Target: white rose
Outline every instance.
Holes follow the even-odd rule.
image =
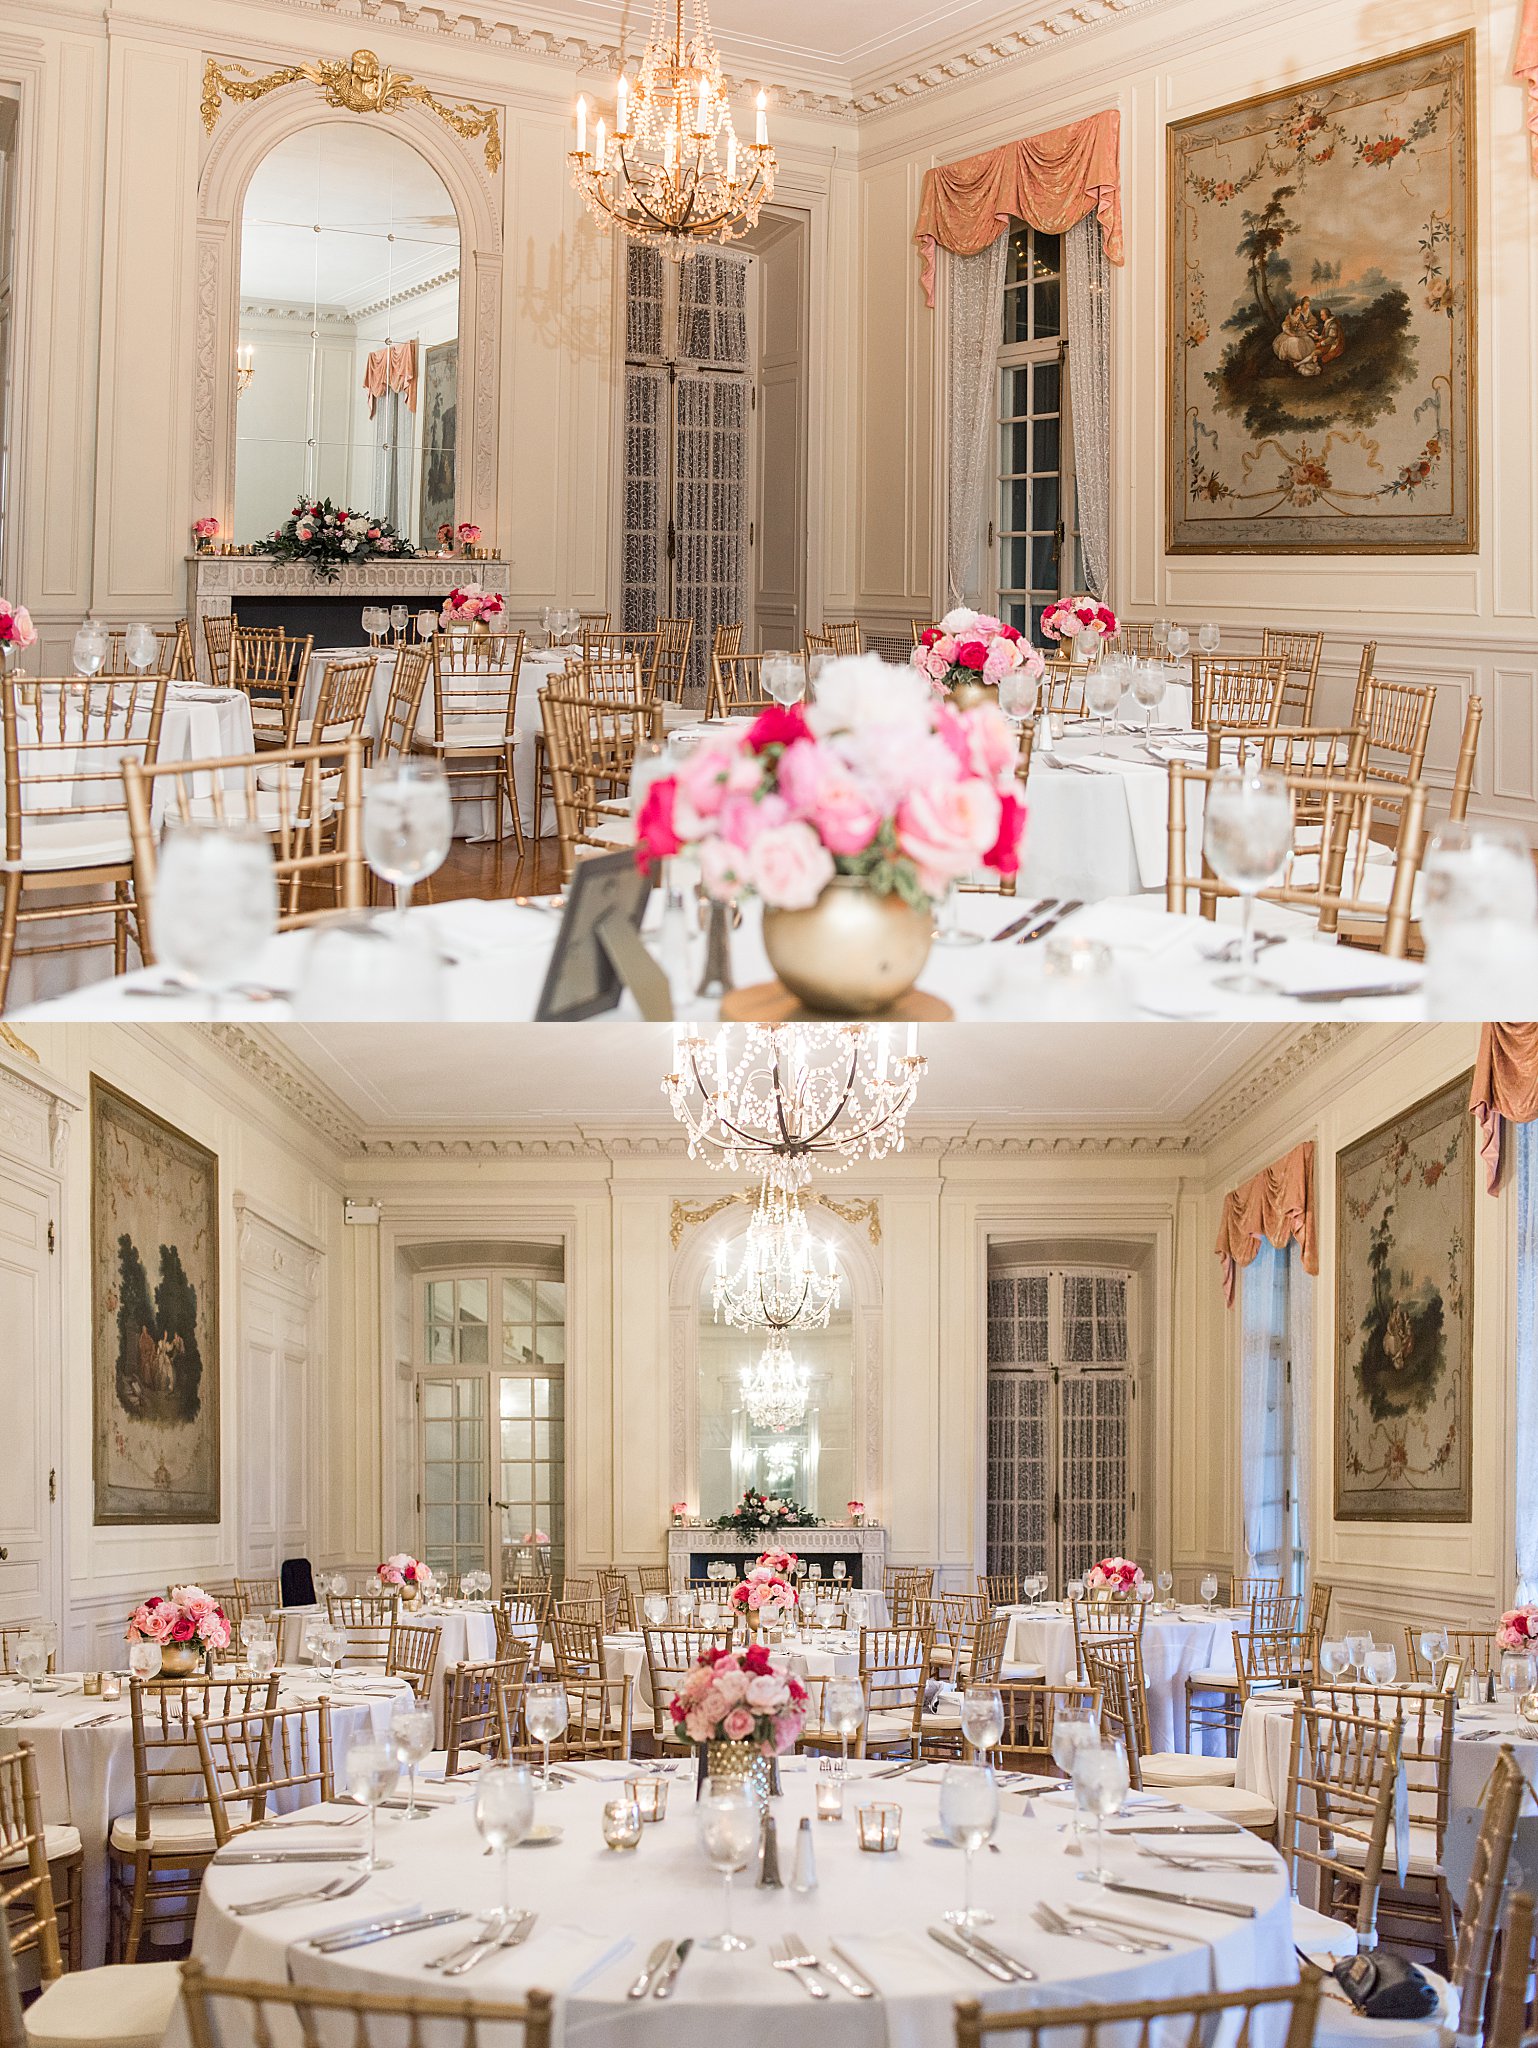
[[[930,730],[931,687],[927,676],[909,665],[887,665],[877,654],[841,659],[826,666],[818,678],[816,699],[808,714],[808,723],[819,738],[874,725],[907,727],[920,736]]]
[[[970,630],[977,624],[980,614],[968,608],[962,607],[951,611],[941,621],[942,631],[954,636]]]

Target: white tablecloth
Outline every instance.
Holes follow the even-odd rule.
[[[1164,755],[1178,751],[1190,765],[1205,766],[1205,743],[1182,742],[1173,734],[1155,734],[1152,740],[1115,730],[1103,737],[1073,724],[1051,750],[1033,750],[1028,791],[1029,814],[1019,887],[1028,896],[1049,894],[1091,902],[1166,888],[1169,779]],[[1189,785],[1186,804],[1188,873],[1200,873],[1203,789]]]
[[[80,1833],[84,1854],[84,1960],[88,1967],[106,1960],[108,1874],[106,1843],[114,1819],[135,1814],[131,1710],[125,1681],[124,1697],[115,1704],[82,1695],[79,1678],[63,1677],[57,1682],[71,1690],[41,1694],[29,1704],[24,1686],[0,1678],[0,1750],[26,1742],[36,1751],[44,1820],[53,1825],[71,1825]],[[347,1748],[366,1722],[384,1733],[394,1696],[403,1687],[379,1681],[375,1698],[347,1698],[345,1679],[334,1690],[333,1719],[336,1769],[342,1772]],[[286,1673],[279,1704],[293,1707],[313,1700],[321,1688],[317,1674]],[[34,1717],[6,1723],[2,1719],[11,1709],[37,1703],[43,1710]],[[110,1712],[112,1719],[101,1726],[82,1726]]]
[[[402,1624],[436,1627],[441,1631],[431,1690],[437,1745],[444,1743],[444,1682],[446,1669],[454,1664],[491,1662],[496,1656],[495,1624],[489,1607],[451,1608],[429,1607],[401,1614]],[[281,1656],[285,1664],[299,1664],[306,1623],[326,1612],[323,1606],[283,1610]]]
[[[672,2001],[626,2002],[625,1992],[659,1939],[712,1935],[722,1922],[721,1884],[698,1847],[692,1782],[684,1770],[673,1777],[666,1816],[630,1855],[603,1849],[599,1811],[625,1770],[592,1765],[590,1779],[538,1799],[537,1820],[563,1829],[560,1843],[512,1851],[513,1900],[539,1913],[531,1938],[456,1983],[459,1994],[496,2002],[542,1987],[556,1992],[558,2040],[600,2048],[710,2048],[724,2036],[764,2041],[786,2023],[828,2048],[950,2048],[955,2001],[978,1996],[988,2007],[1156,1997],[1295,1980],[1290,1907],[1280,1863],[1267,1875],[1175,1878],[1165,1889],[1203,1891],[1254,1905],[1257,1917],[1245,1921],[1101,1893],[1078,1881],[1083,1862],[1065,1856],[1067,1801],[1004,1795],[997,1854],[976,1859],[976,1901],[997,1916],[988,1933],[1040,1972],[1041,1987],[1001,1987],[924,1936],[961,1899],[961,1856],[924,1838],[937,1821],[939,1770],[872,1784],[875,1766],[852,1766],[843,1822],[812,1825],[819,1884],[809,1895],[755,1889],[747,1875],[736,1882],[735,1923],[756,1946],[725,1957],[696,1947],[682,1969]],[[320,1931],[421,1903],[485,1912],[500,1896],[496,1863],[481,1856],[470,1789],[458,1803],[409,1828],[392,1816],[380,1822],[381,1854],[395,1863],[343,1906],[297,1906],[238,1922],[227,1908],[284,1889],[292,1871],[214,1869],[206,1879],[193,1952],[216,1974],[361,1986],[398,1993],[432,1984],[422,1965],[473,1931],[466,1923],[390,1940],[324,1961],[302,1943]],[[1158,1928],[1172,1940],[1168,1954],[1134,1956],[1042,1932],[1030,1912],[1037,1900],[1073,1905],[1087,1900]],[[830,1941],[845,1948],[883,1996],[859,2004],[837,1989],[813,2007],[802,1988],[771,1967],[771,1943],[790,1928],[824,1954]],[[795,1758],[783,1764],[784,1796],[774,1803],[782,1871],[788,1881],[799,1820],[812,1809],[815,1765]],[[881,1858],[858,1851],[853,1806],[873,1798],[895,1799],[903,1809],[901,1849]],[[1108,1844],[1111,1867],[1153,1883],[1159,1867],[1120,1836]],[[167,2036],[168,2048],[182,2048],[187,2036],[179,2018]],[[1238,1838],[1253,1860],[1254,1838]]]
[[[1174,1614],[1146,1615],[1142,1635],[1142,1651],[1148,1698],[1151,1749],[1163,1752],[1186,1749],[1185,1685],[1187,1676],[1196,1669],[1233,1670],[1232,1630],[1248,1626],[1248,1610],[1219,1610],[1210,1618],[1196,1607]],[[1077,1676],[1072,1616],[1050,1609],[1013,1608],[1004,1661],[1044,1665],[1046,1683],[1067,1683]],[[1219,1750],[1222,1745],[1210,1737],[1208,1746]]]

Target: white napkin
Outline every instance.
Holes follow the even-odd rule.
[[[1262,972],[1288,996],[1340,988],[1371,987],[1421,980],[1423,971],[1418,964],[1389,958],[1359,948],[1335,946],[1323,941],[1290,941],[1269,950],[1262,958]]]
[[[559,928],[558,918],[546,912],[520,908],[510,903],[466,898],[433,905],[429,915],[440,938],[460,954],[516,949],[547,950],[552,947]]]
[[[954,1997],[962,1973],[974,1986],[984,1981],[974,1969],[962,1959],[953,1957],[926,1937],[915,1938],[912,1933],[838,1934],[837,1944],[879,1993],[907,1998],[934,1995]]]
[[[494,1956],[477,1973],[484,1980],[499,1970],[515,1969],[522,1981],[574,1997],[611,1965],[628,1955],[636,1944],[629,1935],[595,1935],[568,1924],[554,1924],[546,1930],[537,1925],[528,1943]]]
[[[1147,902],[1106,899],[1090,905],[1074,915],[1070,925],[1074,935],[1092,938],[1119,952],[1159,956],[1181,943],[1188,935],[1190,921],[1171,918],[1163,914],[1162,902],[1151,898]]]

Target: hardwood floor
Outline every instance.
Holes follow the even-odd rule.
[[[548,895],[558,893],[560,880],[558,843],[553,836],[539,840],[529,839],[525,855],[520,860],[511,834],[500,845],[456,839],[442,868],[415,894],[418,901],[447,901],[467,897],[496,900],[518,895]]]

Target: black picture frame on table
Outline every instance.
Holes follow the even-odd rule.
[[[536,1022],[574,1022],[614,1011],[627,987],[635,997],[643,1017],[650,1021],[672,1021],[672,1009],[666,978],[639,936],[652,884],[629,850],[578,861],[568,885],[561,927],[536,1009]]]

